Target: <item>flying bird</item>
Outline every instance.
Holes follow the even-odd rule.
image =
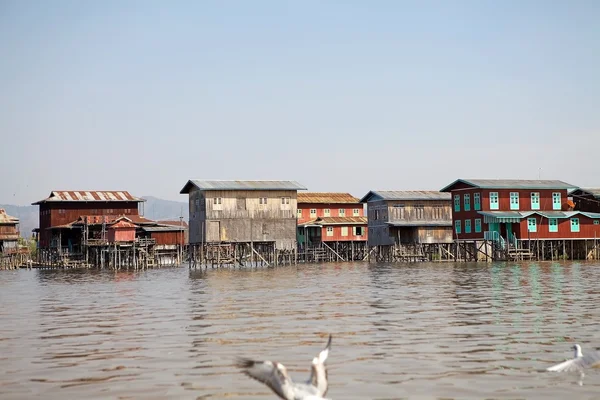
[[[572,348],[574,352],[574,358],[565,361],[550,367],[546,368],[546,371],[555,372],[579,372],[580,376],[579,385],[582,385],[582,381],[585,375],[584,369],[589,368],[596,368],[600,367],[600,353],[593,351],[583,355],[581,347],[579,344],[574,344]]]
[[[557,372],[571,372],[576,371],[581,372],[584,368],[600,367],[600,353],[596,352],[586,353],[585,357],[582,352],[581,346],[579,344],[575,344],[572,348],[574,351],[574,358],[555,365],[547,368],[546,371]]]
[[[324,398],[328,389],[328,377],[325,362],[328,356],[331,346],[332,336],[330,335],[326,346],[317,356],[312,359],[311,370],[311,374],[309,378],[306,382],[294,382],[289,375],[285,366],[279,362],[271,361],[260,361],[239,357],[236,366],[242,370],[244,374],[266,385],[280,398],[284,400],[328,400]]]

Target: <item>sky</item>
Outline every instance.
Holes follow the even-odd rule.
[[[458,178],[559,179],[581,187],[600,187],[600,2],[596,1],[347,1],[102,1],[0,1],[0,203],[24,205],[47,197],[52,190],[126,190],[137,196],[150,195],[171,200],[188,201],[179,191],[189,179],[275,179],[300,181],[309,191],[341,191],[361,197],[370,190],[438,190]]]

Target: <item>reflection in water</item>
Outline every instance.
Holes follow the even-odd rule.
[[[0,281],[0,398],[14,399],[115,398],[169,399],[235,397],[245,399],[274,398],[267,388],[241,376],[232,364],[236,356],[284,358],[293,377],[307,374],[306,358],[319,351],[328,334],[333,333],[333,345],[329,360],[330,397],[350,399],[433,398],[562,398],[570,395],[578,378],[538,372],[570,354],[570,343],[577,342],[588,348],[598,347],[597,336],[600,265],[588,263],[526,263],[353,264],[343,263],[276,268],[191,270],[178,268],[131,272],[97,271],[1,271]],[[591,371],[582,387],[575,386],[579,397],[593,398],[600,388],[600,374]]]

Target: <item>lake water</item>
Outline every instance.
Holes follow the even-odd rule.
[[[233,365],[236,355],[282,361],[296,379],[308,378],[310,361],[322,348],[330,332],[334,336],[328,364],[330,383],[328,397],[335,399],[546,399],[550,398],[591,399],[600,397],[600,370],[588,371],[580,387],[578,375],[540,372],[544,368],[572,356],[571,345],[578,341],[584,350],[600,347],[600,263],[546,263],[452,264],[381,264],[353,263],[291,266],[274,268],[189,270],[185,267],[134,272],[34,270],[0,271],[0,399],[21,399],[276,399],[267,387],[238,372]]]

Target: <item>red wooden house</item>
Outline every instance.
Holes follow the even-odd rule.
[[[570,191],[577,187],[559,180],[515,180],[459,179],[441,190],[441,192],[450,192],[452,197],[452,206],[453,234],[455,240],[492,240],[512,242],[518,240],[551,239],[559,240],[570,239],[592,239],[600,236],[600,213],[596,213],[577,210],[575,204],[568,197]]]
[[[323,193],[309,192],[307,193],[298,193],[297,217],[298,221],[298,242],[301,247],[316,245],[322,242],[349,242],[353,241],[367,242],[367,219],[364,215],[363,206],[358,199],[347,193]]]
[[[126,191],[52,191],[48,198],[32,203],[34,205],[39,205],[39,215],[38,244],[40,248],[45,249],[58,246],[59,236],[61,246],[72,246],[81,232],[70,229],[69,225],[83,216],[139,216],[138,205],[145,200],[135,197]],[[57,231],[61,231],[60,235],[52,235]],[[62,225],[67,229],[61,230]],[[54,243],[51,242],[54,237]]]

